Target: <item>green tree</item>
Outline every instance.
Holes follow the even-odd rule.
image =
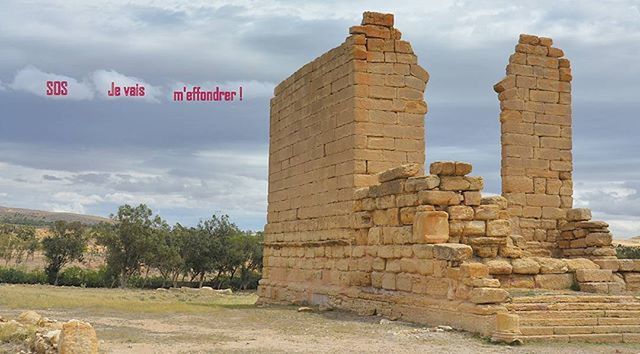
[[[240,243],[237,247],[241,248],[242,260],[240,264],[239,274],[240,278],[240,288],[244,290],[249,286],[252,281],[255,281],[256,272],[261,272],[263,263],[263,242],[264,238],[262,232],[253,233],[249,231],[243,233],[236,238],[236,242]]]
[[[16,225],[8,224],[0,224],[0,257],[4,260],[6,265],[12,260],[19,263],[33,255],[38,248],[39,242],[36,236],[35,228],[31,226]]]
[[[195,227],[185,232],[182,253],[185,264],[185,272],[191,274],[191,281],[198,279],[199,286],[201,287],[208,273],[217,272],[213,282],[218,280],[221,275],[227,273],[234,271],[240,264],[242,257],[240,253],[242,251],[232,239],[241,233],[237,226],[230,221],[227,215],[218,216],[214,215],[209,219],[202,221]]]
[[[50,284],[58,285],[60,270],[69,263],[77,260],[81,261],[87,245],[87,240],[84,234],[84,226],[79,222],[68,223],[64,221],[56,221],[50,228],[50,235],[42,239],[42,244],[43,252],[47,263],[45,269]]]
[[[107,266],[119,277],[120,287],[124,288],[128,285],[130,277],[139,272],[144,262],[152,259],[159,233],[167,232],[169,226],[146,205],[142,204],[136,207],[125,205],[119,207],[117,215],[112,215],[115,224],[102,224],[97,230],[97,242],[106,247],[106,258]]]
[[[165,232],[158,232],[156,241],[154,245],[154,249],[148,255],[145,260],[146,265],[150,268],[156,269],[161,275],[163,279],[163,286],[165,286],[167,280],[171,280],[174,287],[177,287],[177,280],[184,267],[185,263],[182,256],[182,252],[185,236],[190,230],[178,224],[170,230],[162,230]]]

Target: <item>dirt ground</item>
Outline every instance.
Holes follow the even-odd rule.
[[[640,345],[555,344],[531,343],[520,346],[492,345],[487,339],[456,331],[435,332],[426,327],[407,323],[387,321],[375,316],[363,317],[340,311],[306,313],[297,311],[297,307],[287,306],[258,307],[254,305],[256,298],[255,293],[243,293],[231,295],[220,295],[207,290],[174,290],[168,291],[70,288],[65,287],[0,285],[0,316],[7,318],[15,317],[23,310],[32,309],[47,317],[60,320],[78,319],[90,322],[96,329],[100,343],[101,352],[108,353],[286,353],[307,352],[324,353],[525,353],[640,353]],[[0,352],[13,353],[17,350],[15,345],[0,344]]]

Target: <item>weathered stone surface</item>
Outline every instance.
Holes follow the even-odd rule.
[[[585,241],[587,246],[608,246],[612,244],[612,235],[609,233],[591,233],[586,236]]]
[[[574,225],[578,228],[593,229],[598,229],[605,228],[609,227],[609,224],[603,221],[584,221],[582,222],[578,222]]]
[[[443,211],[425,211],[423,212],[417,212],[414,217],[413,232],[413,241],[419,243],[445,243],[449,238],[449,226],[448,219],[449,217],[447,213]]]
[[[607,269],[577,269],[575,275],[576,273],[576,279],[580,282],[607,282],[612,281],[612,271]]]
[[[378,175],[378,179],[380,183],[398,179],[402,179],[412,177],[416,175],[420,172],[421,168],[419,164],[405,164],[382,172]]]
[[[502,196],[491,196],[487,197],[483,197],[481,200],[481,204],[484,205],[493,205],[493,204],[497,205],[502,209],[506,209],[508,204],[508,202],[506,198]]]
[[[570,272],[574,272],[579,269],[600,269],[600,266],[594,263],[590,260],[585,258],[570,258],[564,260],[568,267]]]
[[[534,259],[530,258],[521,258],[519,259],[515,259],[512,261],[513,273],[520,274],[538,274],[540,270],[540,266]]]
[[[436,244],[433,249],[434,253],[434,258],[443,260],[454,261],[462,261],[470,258],[473,252],[471,247],[467,245],[454,243],[444,243],[442,244]]]
[[[573,286],[574,282],[574,277],[572,273],[567,273],[565,274],[540,274],[535,276],[535,283],[537,288],[550,289],[569,289]]]
[[[567,210],[567,220],[570,221],[586,221],[591,220],[591,210],[586,208],[574,208],[576,209],[571,209]]]
[[[474,288],[471,292],[470,301],[477,304],[501,303],[506,301],[509,297],[509,294],[506,290],[497,288]]]
[[[488,237],[504,237],[508,236],[511,232],[510,220],[488,220],[486,228],[486,233]]]
[[[462,198],[461,194],[455,192],[449,191],[424,190],[419,192],[418,199],[421,204],[438,205],[457,205],[462,202]]]
[[[372,12],[364,12],[363,15],[362,25],[375,25],[388,27],[392,27],[394,24],[394,16],[395,15],[391,14]]]
[[[486,264],[488,268],[489,274],[496,275],[494,274],[506,275],[511,274],[513,269],[512,265],[508,262],[504,260],[491,260],[486,262]]]
[[[408,178],[404,188],[409,192],[412,192],[424,190],[430,190],[435,188],[439,186],[440,182],[440,178],[435,175],[429,175],[425,176],[413,177]]]
[[[465,262],[459,267],[463,277],[479,278],[483,278],[489,276],[489,270],[487,265],[481,263],[475,262]]]
[[[63,325],[60,335],[59,350],[59,354],[98,354],[98,341],[95,331],[92,326],[88,323],[75,320],[71,320]]]
[[[474,211],[472,207],[461,205],[457,205],[459,206],[450,206],[447,210],[449,214],[449,218],[452,220],[473,220],[474,216]]]
[[[568,272],[569,268],[565,260],[561,259],[557,259],[545,257],[536,257],[535,259],[540,266],[540,273],[546,274],[549,273],[564,273]]]
[[[472,172],[472,165],[468,163],[464,162],[456,161],[438,161],[434,162],[430,165],[430,173],[435,175],[452,176],[464,176]]]

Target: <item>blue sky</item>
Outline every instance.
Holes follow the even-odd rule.
[[[640,127],[637,119],[640,106],[640,7],[636,1],[539,1],[534,4],[508,1],[375,1],[357,2],[329,1],[184,1],[110,1],[108,5],[95,1],[7,1],[3,2],[0,21],[0,205],[107,215],[123,203],[145,202],[170,221],[191,224],[214,213],[228,213],[242,228],[261,229],[265,221],[269,102],[273,87],[302,65],[343,41],[351,25],[359,24],[363,10],[396,13],[396,25],[411,42],[422,66],[432,74],[425,96],[430,108],[426,121],[427,161],[456,159],[474,163],[474,174],[485,176],[488,193],[500,193],[498,102],[491,86],[503,77],[505,65],[521,32],[551,37],[572,62],[574,105],[574,173],[576,206],[593,208],[595,217],[609,221],[617,237],[640,235],[640,143],[635,136]],[[185,85],[244,87],[245,101],[232,103],[175,103],[168,100],[173,88]],[[145,99],[110,99],[103,94],[111,81],[144,83],[149,93]],[[74,92],[64,100],[42,96],[41,82],[54,78],[70,80]]]

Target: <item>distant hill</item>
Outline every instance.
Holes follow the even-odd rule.
[[[0,206],[0,223],[8,223],[29,225],[38,226],[45,226],[57,221],[64,221],[71,222],[78,221],[89,225],[93,225],[102,222],[111,222],[111,220],[107,218],[96,216],[71,213],[61,212],[52,212],[28,209],[4,207]]]
[[[634,236],[636,237],[631,237],[627,239],[614,239],[613,241],[614,245],[620,245],[634,247],[640,247],[640,236]]]

